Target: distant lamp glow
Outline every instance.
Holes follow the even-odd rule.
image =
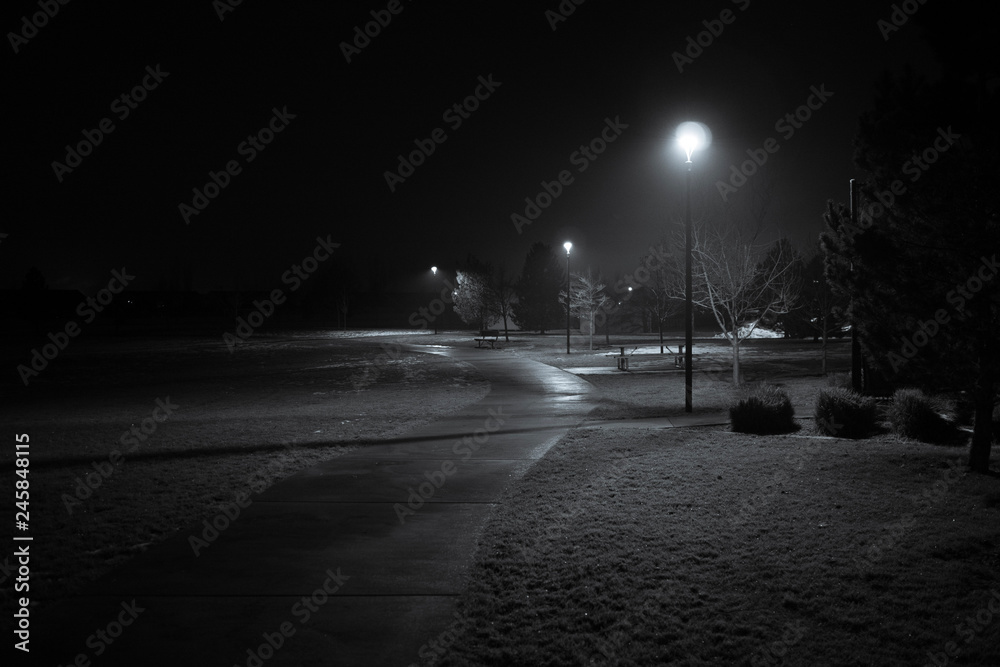
[[[696,150],[700,150],[708,147],[711,142],[711,132],[704,124],[692,121],[687,121],[678,126],[676,134],[677,142],[685,152],[687,160],[690,164],[692,155]]]
[[[436,275],[437,271],[437,267],[436,266],[432,266],[431,269],[433,275]]]
[[[563,245],[568,255],[570,252],[573,244],[572,243],[567,241]]]

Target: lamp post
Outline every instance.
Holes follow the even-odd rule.
[[[566,347],[567,354],[570,354],[570,329],[571,321],[570,317],[571,303],[571,294],[570,290],[571,286],[570,271],[570,252],[572,247],[572,243],[568,241],[563,244],[566,251],[567,264],[566,275],[566,289],[567,299],[566,304],[567,310],[566,343],[567,349]]]
[[[434,335],[438,334],[438,328],[437,317],[434,317]],[[433,274],[436,278],[436,274],[438,270],[436,266],[432,266],[431,268],[432,276]]]
[[[692,413],[693,377],[693,359],[692,355],[693,333],[692,270],[692,232],[691,209],[692,177],[692,155],[695,150],[707,146],[710,135],[704,125],[694,122],[685,122],[680,125],[677,132],[677,141],[686,154],[686,196],[685,221],[685,412]]]

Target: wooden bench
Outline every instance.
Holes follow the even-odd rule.
[[[684,362],[685,358],[684,351],[684,344],[678,344],[678,351],[676,354],[670,351],[669,345],[663,345],[667,352],[662,354],[647,354],[637,355],[638,358],[649,359],[653,359],[674,356],[675,367],[680,368],[684,368]],[[629,360],[633,354],[625,355],[625,347],[620,347],[620,354],[612,354],[604,355],[616,360],[618,370],[629,371]],[[634,352],[636,348],[632,348]]]
[[[494,349],[499,337],[500,333],[498,330],[482,330],[477,338],[473,339],[477,342],[477,348],[482,348],[485,343],[489,343],[491,349]]]
[[[632,353],[631,351],[627,357],[625,354],[625,347],[620,347],[620,354],[607,354],[606,356],[616,360],[618,370],[628,371],[629,359],[637,348],[633,348]]]

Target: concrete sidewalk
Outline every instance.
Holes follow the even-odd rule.
[[[252,667],[283,665],[411,665],[428,653],[427,643],[438,638],[453,622],[454,605],[487,515],[505,487],[521,475],[594,406],[598,392],[582,379],[544,364],[481,350],[412,346],[474,364],[491,383],[491,390],[481,402],[413,431],[412,438],[365,447],[302,472],[253,497],[234,520],[217,517],[218,536],[203,525],[179,533],[91,586],[85,593],[39,613],[33,633],[32,664],[73,664],[81,654],[94,665],[245,665]],[[191,534],[206,541],[195,557]]]
[[[656,429],[677,428],[701,426],[715,426],[728,425],[730,421],[728,411],[713,412],[692,414],[680,414],[669,417],[654,417],[630,419],[610,420],[584,420],[579,426],[583,428],[635,428]]]

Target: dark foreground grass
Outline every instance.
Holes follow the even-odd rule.
[[[997,593],[993,608],[1000,611],[1000,481],[964,472],[964,449],[941,448],[885,436],[862,442],[794,436],[752,436],[705,429],[651,430],[609,427],[575,430],[506,493],[485,530],[460,610],[465,622],[441,665],[924,665],[930,652],[940,659],[952,641],[960,652],[948,665],[1000,665],[1000,614],[989,611],[991,589]]]

